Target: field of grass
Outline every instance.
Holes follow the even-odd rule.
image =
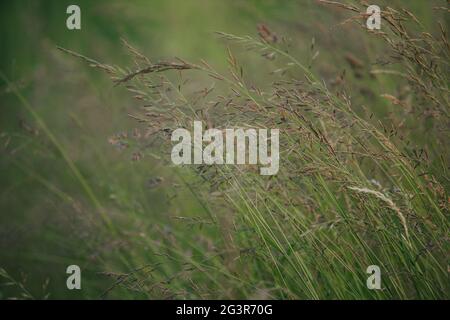
[[[449,11],[447,1],[378,1],[383,17],[380,32],[365,28],[365,5],[358,1],[156,1],[77,1],[82,11],[82,30],[71,31],[65,27],[67,1],[19,1],[0,3],[0,99],[0,299],[219,299],[449,299],[448,275],[450,183],[449,176]],[[191,128],[194,119],[214,128],[280,128],[280,170],[276,176],[260,176],[257,165],[175,166],[170,162],[170,132],[179,127]],[[82,269],[82,290],[66,289],[66,268],[74,263]],[[381,290],[369,290],[366,285],[368,265],[381,268]]]

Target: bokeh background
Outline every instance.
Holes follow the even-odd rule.
[[[132,152],[118,150],[107,141],[114,135],[132,131],[137,123],[126,115],[138,105],[123,88],[116,88],[107,77],[80,61],[58,50],[60,46],[109,64],[133,65],[121,43],[122,37],[153,60],[169,57],[179,57],[196,62],[203,58],[219,70],[226,70],[227,45],[215,36],[214,31],[256,36],[258,23],[265,23],[277,34],[289,38],[299,60],[309,61],[312,41],[319,52],[314,68],[326,81],[330,81],[346,70],[350,85],[365,92],[363,98],[370,102],[379,117],[388,116],[388,103],[379,97],[379,92],[392,92],[398,89],[392,80],[380,81],[376,84],[366,85],[369,74],[364,64],[374,60],[383,48],[352,26],[334,27],[346,17],[338,10],[320,5],[314,1],[238,1],[150,0],[117,1],[16,0],[0,2],[0,70],[10,81],[0,81],[0,265],[17,283],[0,286],[0,298],[20,297],[24,288],[34,298],[98,298],[112,283],[111,278],[99,272],[120,272],[144,265],[155,258],[147,252],[145,238],[148,231],[156,226],[176,232],[185,232],[188,240],[192,232],[184,225],[170,218],[174,214],[205,215],[201,202],[182,184],[172,168],[164,167],[149,156],[138,162],[132,160]],[[445,5],[445,1],[418,1],[389,1],[390,5],[400,4],[409,8],[427,25],[433,22],[433,5]],[[271,62],[248,57],[243,52],[241,57],[247,73],[251,73],[256,81],[264,81],[268,69],[260,67]],[[67,291],[65,269],[70,263],[82,267],[82,290]],[[82,29],[71,31],[66,28],[66,6],[77,3],[81,8]],[[102,227],[96,206],[104,208],[122,234],[119,238]],[[14,84],[57,141],[57,148],[35,118],[12,91]],[[116,298],[146,298],[143,294],[120,288],[110,295]],[[69,158],[83,178],[82,182],[67,163]],[[358,70],[352,69],[351,58],[364,63]],[[386,2],[374,1],[382,5]]]

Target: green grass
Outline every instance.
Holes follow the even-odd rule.
[[[85,32],[76,35],[58,27],[63,21],[64,4],[55,4],[50,11],[22,11],[20,4],[9,5],[8,10],[37,19],[48,16],[48,23],[33,40],[42,61],[26,60],[25,42],[13,45],[11,39],[1,38],[9,47],[2,53],[2,98],[5,103],[1,134],[2,157],[0,266],[5,286],[0,287],[2,298],[165,298],[402,299],[448,299],[448,129],[448,49],[435,22],[446,15],[419,1],[411,1],[409,8],[425,25],[403,22],[412,38],[383,28],[394,47],[390,47],[380,35],[370,34],[356,23],[335,27],[350,16],[346,11],[308,1],[301,7],[286,1],[285,7],[269,0],[263,4],[210,2],[206,5],[190,2],[177,3],[177,10],[163,1],[155,3],[147,17],[147,2],[137,2],[135,8],[126,9],[121,3],[87,5]],[[193,120],[213,121],[216,127],[243,126],[281,129],[281,171],[274,177],[262,177],[254,166],[173,167],[170,162],[170,142],[163,129],[191,125]],[[116,80],[150,63],[119,42],[121,36],[137,47],[155,64],[161,57],[189,59],[197,67],[193,70],[141,75],[115,88],[97,69],[104,69]],[[257,37],[255,26],[263,20],[280,36],[290,37],[289,51],[284,43],[266,43]],[[65,267],[76,263],[82,268],[82,291],[65,290]],[[381,266],[383,291],[366,289],[366,268],[373,264]],[[56,49],[57,45],[96,59],[105,65],[90,60],[97,70],[91,70],[83,62]],[[349,52],[366,65],[352,69],[345,57]],[[387,69],[406,74],[407,78],[369,72],[375,69]],[[200,90],[211,87],[214,81],[215,89],[205,98]],[[379,58],[387,62],[391,56],[399,56],[387,64],[371,64]],[[264,59],[261,53],[275,53],[275,60]],[[148,130],[162,129],[148,138],[142,137]],[[177,31],[189,23],[189,36]],[[144,156],[141,161],[130,161],[134,153]],[[127,113],[145,120],[140,123],[127,117]],[[159,117],[146,116],[145,112],[164,113]],[[433,60],[438,69],[421,64]],[[436,36],[434,40],[422,34],[424,30]],[[336,83],[345,68],[344,83]],[[210,13],[217,11],[222,12],[220,20]],[[213,68],[199,62],[204,57]],[[20,68],[10,63],[15,56]],[[2,22],[9,27],[13,22],[7,19]],[[119,7],[125,15],[116,15]]]

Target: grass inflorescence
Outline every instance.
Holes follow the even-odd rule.
[[[332,1],[319,1],[326,5],[336,6],[354,15],[344,22],[363,26],[362,32],[387,45],[389,52],[382,63],[371,68],[372,81],[377,81],[377,76],[392,76],[409,90],[402,97],[385,92],[380,96],[392,103],[388,121],[379,118],[368,108],[361,108],[355,102],[361,93],[334,87],[321,78],[310,65],[301,63],[289,49],[288,40],[278,36],[265,25],[258,26],[259,37],[241,36],[218,32],[217,36],[228,43],[228,70],[220,73],[204,60],[192,64],[180,58],[153,62],[124,40],[124,45],[133,58],[134,65],[131,69],[107,65],[67,50],[63,50],[108,73],[117,85],[126,88],[141,106],[130,116],[141,124],[139,131],[132,135],[119,135],[111,139],[113,145],[135,142],[135,161],[149,155],[170,166],[170,132],[180,127],[190,129],[194,120],[202,121],[204,128],[280,128],[280,172],[274,177],[259,176],[257,165],[215,166],[199,165],[174,169],[179,182],[187,187],[201,205],[202,212],[197,216],[173,215],[185,230],[198,229],[195,234],[154,226],[145,247],[155,263],[123,274],[108,273],[116,282],[105,294],[120,284],[155,298],[286,298],[291,299],[448,298],[448,216],[449,212],[448,147],[449,110],[448,67],[450,49],[445,26],[440,23],[436,33],[428,32],[411,12],[387,7],[382,11],[384,29],[380,31],[369,31],[364,28],[364,6],[342,5]],[[263,63],[270,61],[278,65],[273,78],[258,86],[235,54],[237,44]],[[382,290],[368,290],[366,268],[376,264],[382,269]],[[347,58],[356,69],[362,64],[355,58]],[[309,62],[314,65],[316,53]]]

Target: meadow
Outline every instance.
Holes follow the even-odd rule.
[[[65,25],[67,1],[19,1],[1,3],[0,35],[0,91],[2,114],[0,121],[0,299],[448,299],[449,190],[449,80],[448,3],[444,1],[377,1],[382,10],[381,30],[366,29],[366,4],[360,1],[132,1],[78,1],[82,14],[82,30],[67,30]],[[174,165],[171,160],[171,132],[178,128],[191,128],[194,121],[202,122],[203,129],[249,128],[280,129],[280,166],[276,175],[259,175],[260,165]],[[82,290],[66,289],[66,267],[75,263],[82,269]],[[381,290],[369,290],[366,285],[368,266],[381,267]]]

